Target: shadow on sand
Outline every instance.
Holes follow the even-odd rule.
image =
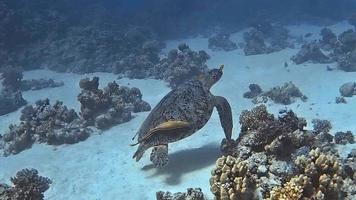
[[[180,183],[182,177],[185,173],[189,173],[206,167],[214,164],[217,159],[220,155],[219,145],[215,143],[209,143],[199,148],[189,149],[176,152],[169,155],[169,161],[168,165],[162,168],[155,168],[152,164],[144,166],[141,170],[148,171],[154,171],[154,173],[147,178],[150,178],[163,175],[167,176],[165,183],[169,185],[176,185]]]

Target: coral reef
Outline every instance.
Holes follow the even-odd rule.
[[[344,145],[348,143],[352,144],[355,143],[353,133],[351,131],[347,131],[345,132],[336,132],[334,138],[336,144],[344,144]]]
[[[346,104],[347,102],[345,98],[343,97],[336,97],[335,99],[335,103],[340,104],[341,103]]]
[[[303,130],[307,124],[303,118],[299,118],[290,110],[281,110],[277,119],[269,113],[263,104],[254,108],[250,111],[244,110],[240,116],[241,131],[239,137],[235,140],[229,141],[223,139],[221,149],[225,156],[217,160],[218,172],[212,171],[211,185],[221,178],[224,171],[231,173],[232,169],[227,167],[228,160],[235,160],[240,163],[244,163],[242,169],[249,174],[249,180],[253,180],[255,188],[253,196],[259,199],[269,199],[273,200],[288,199],[294,200],[305,199],[342,199],[347,195],[352,195],[352,187],[347,187],[342,183],[345,181],[352,181],[355,166],[351,157],[346,161],[341,161],[333,148],[333,136],[329,134],[331,127],[330,123],[325,120],[314,120],[314,131]],[[220,194],[219,186],[211,189],[213,193],[219,200]],[[234,183],[230,183],[237,175],[231,178],[229,173],[221,180],[228,180],[228,186]],[[226,199],[234,199],[229,197],[229,193],[222,191]],[[327,134],[331,136],[331,140],[325,138]],[[217,186],[222,185],[219,181]],[[219,171],[220,175],[216,176]]]
[[[20,90],[22,77],[23,77],[21,69],[8,66],[9,67],[4,67],[0,69],[0,80],[2,80],[2,89],[0,89],[0,115],[8,114],[9,113],[15,111],[19,108],[27,104],[26,100],[23,99],[22,94]]]
[[[7,200],[43,200],[44,196],[43,193],[50,188],[49,187],[52,182],[49,178],[43,177],[38,175],[38,171],[35,169],[24,169],[17,172],[15,177],[11,178],[11,182],[15,185],[12,187],[5,184],[0,184],[0,199]]]
[[[64,85],[64,82],[60,81],[61,82],[56,82],[55,80],[51,79],[32,79],[30,80],[22,80],[21,83],[21,89],[22,91],[33,90],[38,90],[46,88],[52,88],[59,87]]]
[[[325,50],[331,50],[336,47],[337,43],[337,38],[336,34],[335,34],[328,28],[323,28],[320,33],[320,34],[322,37],[322,39],[318,42],[321,44],[321,48]]]
[[[264,54],[279,51],[288,47],[293,46],[288,42],[289,36],[289,31],[282,26],[278,25],[273,25],[268,21],[264,19],[257,19],[251,23],[252,29],[248,32],[244,33],[244,38],[246,45],[244,49],[245,55],[251,55]]]
[[[291,82],[287,82],[282,86],[278,86],[274,87],[268,91],[264,92],[258,84],[250,84],[249,87],[250,91],[244,93],[243,96],[245,98],[251,98],[253,103],[266,103],[269,99],[276,103],[281,104],[288,105],[294,102],[295,98],[299,98],[303,101],[307,101],[307,97],[300,91],[300,89]]]
[[[153,76],[158,79],[163,79],[169,83],[170,87],[175,88],[180,84],[203,72],[206,72],[208,68],[205,63],[210,57],[205,51],[201,51],[197,52],[191,50],[187,44],[179,44],[178,49],[174,49],[169,52],[167,58],[162,59],[159,64],[155,65],[152,71]]]
[[[265,41],[264,36],[262,32],[254,28],[247,32],[245,32],[243,36],[246,43],[244,50],[245,55],[250,56],[248,55],[253,55],[270,53],[271,51],[267,46],[265,43]]]
[[[356,95],[356,82],[346,82],[348,83],[344,83],[341,87],[340,85],[339,92],[340,92],[341,96],[346,97],[352,97],[350,96]]]
[[[341,167],[341,163],[337,160],[339,159],[333,155],[321,153],[320,149],[316,148],[318,149],[311,150],[308,156],[299,156],[295,161],[296,166],[300,174],[294,177],[287,183],[285,187],[292,183],[294,187],[298,188],[298,195],[304,198],[315,199],[342,199],[342,189],[343,180],[342,176],[343,172]]]
[[[81,111],[80,116],[85,120],[87,125],[94,125],[100,129],[106,129],[111,127],[111,126],[129,121],[132,117],[130,112],[137,112],[148,111],[151,109],[150,105],[146,102],[142,100],[142,95],[139,89],[134,87],[130,88],[123,86],[119,86],[115,81],[110,83],[103,89],[99,89],[99,77],[95,77],[91,80],[88,78],[81,80],[79,84],[82,90],[77,98],[81,105]]]
[[[250,91],[244,93],[243,96],[245,98],[253,98],[257,97],[263,93],[263,91],[259,85],[257,84],[251,84],[250,83],[249,88]]]
[[[313,43],[310,43],[302,45],[301,50],[294,56],[292,56],[291,60],[295,62],[297,64],[301,64],[306,62],[319,63],[330,63],[331,61],[332,60],[321,51],[319,45],[315,42],[311,42]]]
[[[329,132],[332,128],[331,122],[327,120],[315,119],[313,119],[312,121],[313,127],[313,129],[314,133],[318,134],[323,133],[329,133]]]
[[[247,162],[236,158],[231,156],[223,156],[216,161],[216,167],[212,171],[212,176],[210,179],[211,192],[215,195],[216,199],[227,200],[235,200],[239,199],[244,200],[249,200],[256,199],[255,194],[255,183],[254,179],[248,170]]]
[[[188,187],[187,192],[182,193],[180,192],[172,194],[171,192],[166,192],[160,191],[156,193],[156,200],[205,200],[207,199],[202,192],[200,188],[194,188],[196,189],[190,188],[189,189]]]
[[[7,156],[11,154],[16,154],[26,149],[31,147],[33,143],[44,143],[56,145],[63,144],[72,144],[84,140],[89,137],[91,130],[85,127],[83,122],[73,109],[69,109],[60,102],[58,101],[53,105],[51,105],[48,99],[37,101],[34,106],[30,105],[25,107],[21,112],[22,112],[20,119],[21,123],[17,125],[9,125],[9,131],[3,135],[1,139],[4,143],[3,148],[4,155]]]
[[[268,91],[263,94],[265,96],[266,96],[272,100],[276,103],[278,103],[286,105],[293,103],[294,99],[293,101],[294,98],[299,98],[303,101],[304,101],[308,98],[304,95],[303,95],[299,88],[295,86],[292,82],[286,82],[288,83],[284,83],[284,85],[280,87],[280,86],[275,87]]]
[[[230,34],[226,33],[219,33],[214,36],[210,38],[209,37],[208,43],[209,41],[208,48],[213,50],[216,51],[221,51],[219,50],[227,51],[231,51],[237,49],[237,47],[236,43],[232,42],[230,39]]]

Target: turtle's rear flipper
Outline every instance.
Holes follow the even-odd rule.
[[[217,109],[221,123],[222,127],[223,127],[226,139],[231,140],[232,134],[233,123],[232,120],[232,114],[231,107],[227,100],[223,97],[219,96],[215,96],[215,105]]]
[[[146,145],[144,144],[140,144],[138,147],[138,148],[134,154],[132,158],[135,159],[137,160],[135,161],[139,161],[142,157],[144,153],[147,149]]]
[[[167,165],[168,163],[168,144],[164,145],[155,146],[152,151],[150,157],[151,162],[153,163],[155,167],[162,167]]]
[[[150,139],[153,136],[159,133],[162,134],[167,134],[176,132],[174,131],[183,129],[188,128],[190,127],[190,123],[184,121],[174,120],[169,120],[169,121],[161,123],[156,127],[152,129],[144,135],[143,136],[141,139],[140,137],[138,141],[136,144],[132,144],[132,146],[133,146],[146,141]]]

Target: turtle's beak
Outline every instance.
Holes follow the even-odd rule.
[[[223,64],[219,66],[221,67],[219,68],[221,72],[223,70],[224,66]]]

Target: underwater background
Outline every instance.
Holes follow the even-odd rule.
[[[356,125],[356,0],[168,0],[0,0],[0,200],[83,199],[103,200],[112,199],[145,200],[194,200],[217,199],[225,200],[266,199],[278,200],[321,199],[356,199],[356,148],[354,140]],[[163,106],[166,115],[184,110],[199,112],[210,120],[192,135],[168,145],[168,157],[148,149],[137,163],[133,156],[138,147],[129,145],[143,142],[141,133],[133,139],[151,113],[156,114],[162,98],[172,102],[172,106]],[[157,142],[166,136],[161,131],[171,130],[171,124],[160,125],[157,121],[148,121],[154,125],[150,130]],[[194,110],[194,106],[202,104],[200,89],[211,93],[209,104],[214,110],[211,116],[208,110]],[[214,70],[221,66],[222,75],[210,89],[204,85]],[[181,100],[187,96],[172,96],[172,91],[181,94],[193,94],[197,99]],[[164,166],[156,166],[155,157],[163,156]],[[228,103],[222,104],[215,102],[217,95],[225,98]],[[232,124],[232,139],[225,135]],[[193,84],[202,84],[201,88],[187,87]],[[184,116],[187,120],[193,116]]]

